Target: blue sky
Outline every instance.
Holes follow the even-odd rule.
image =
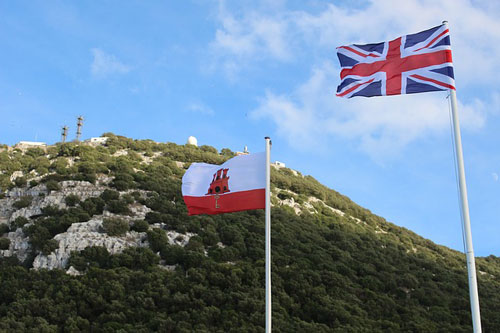
[[[273,138],[273,158],[317,179],[391,222],[409,229],[437,243],[459,250],[463,248],[447,96],[446,92],[376,98],[341,99],[334,96],[340,73],[334,48],[344,44],[378,42],[427,29],[448,20],[451,34],[470,206],[475,255],[500,255],[500,157],[499,150],[500,110],[499,77],[500,59],[500,6],[492,1],[445,0],[441,1],[213,1],[194,0],[190,1],[102,1],[98,2],[38,1],[0,1],[0,114],[0,142],[10,144],[23,140],[35,140],[53,143],[59,141],[62,124],[70,126],[70,139],[75,136],[77,115],[84,115],[83,139],[109,132],[135,138],[184,143],[189,135],[197,136],[199,143],[240,151],[247,144],[250,151],[263,151],[265,135]]]

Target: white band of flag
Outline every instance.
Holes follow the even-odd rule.
[[[233,158],[220,165],[215,165],[204,163],[193,163],[186,172],[182,180],[182,194],[190,215],[203,214],[215,214],[253,209],[265,209],[265,153],[255,153],[257,154],[241,155]]]

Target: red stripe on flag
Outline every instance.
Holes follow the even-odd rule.
[[[265,189],[257,189],[255,190],[243,191],[218,195],[194,196],[185,196],[183,197],[188,210],[189,215],[207,214],[211,215],[223,213],[257,209],[265,209]]]
[[[348,89],[343,92],[335,94],[338,95],[336,96],[342,97],[351,92],[355,90],[360,87],[360,86],[369,84],[374,81],[373,77],[372,79],[366,82],[358,84]]]
[[[414,74],[415,75],[410,75],[410,77],[415,77],[413,78],[419,79],[425,81],[431,82],[444,87],[447,88],[455,90],[455,87],[451,85],[429,78],[421,76],[420,75]]]
[[[447,28],[446,30],[441,33],[441,34],[436,37],[430,42],[427,45],[416,50],[413,52],[416,52],[428,47],[432,44],[439,38],[444,35],[448,33],[449,31]]]
[[[343,48],[358,55],[366,58],[367,57],[380,57],[377,55],[375,55],[371,53],[367,54],[364,54],[348,46],[342,46],[338,48]]]

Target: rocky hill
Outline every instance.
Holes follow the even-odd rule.
[[[107,141],[90,144],[67,143],[41,148],[0,148],[0,303],[0,331],[44,331],[149,332],[262,332],[264,325],[264,214],[260,210],[213,216],[188,216],[180,191],[181,177],[191,162],[221,163],[235,155],[228,148],[219,152],[213,147],[158,143],[148,140],[135,140],[106,133]],[[354,203],[348,198],[293,170],[276,166],[272,171],[273,326],[276,332],[470,332],[471,328],[466,266],[463,254],[435,244],[389,222]],[[496,310],[500,305],[500,259],[492,256],[477,259],[483,329],[489,332],[500,331],[500,315]]]

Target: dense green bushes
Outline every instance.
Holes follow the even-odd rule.
[[[5,250],[9,249],[10,243],[10,239],[1,237],[0,240],[0,250]]]
[[[119,218],[105,218],[102,225],[104,230],[108,235],[113,236],[121,236],[125,234],[126,232],[130,230],[129,223],[126,221]]]
[[[24,196],[20,198],[20,199],[13,203],[13,207],[17,209],[25,208],[29,206],[31,206],[30,205],[32,201],[32,197],[28,196]]]
[[[68,179],[96,181],[99,174],[111,177],[110,187],[99,196],[81,201],[75,196],[66,197],[67,210],[52,206],[44,207],[40,216],[15,218],[9,229],[23,228],[33,248],[25,265],[40,253],[50,253],[59,246],[53,237],[66,230],[73,223],[86,221],[106,209],[117,214],[130,214],[130,208],[140,202],[151,210],[143,220],[105,219],[102,230],[111,235],[123,235],[129,230],[147,233],[147,247],[130,248],[113,256],[104,247],[90,247],[71,255],[68,264],[85,274],[77,277],[66,275],[63,270],[35,271],[24,268],[13,257],[0,260],[0,331],[93,331],[100,332],[129,331],[201,332],[264,331],[264,213],[260,210],[212,216],[187,216],[180,189],[183,170],[174,161],[221,163],[235,153],[225,148],[218,155],[215,148],[156,143],[149,140],[134,140],[107,133],[107,146],[97,148],[70,143],[51,148],[46,154],[36,150],[24,155],[19,152],[0,152],[0,188],[15,186],[9,179],[14,171],[21,170],[29,183],[33,181],[29,172],[39,161],[49,172],[39,181],[47,184]],[[390,224],[336,192],[328,189],[309,176],[295,175],[290,169],[272,170],[272,186],[294,192],[280,191],[278,198],[305,202],[313,195],[330,206],[348,213],[342,217],[318,202],[314,204],[319,213],[297,215],[287,208],[274,208],[272,212],[273,326],[277,332],[464,332],[471,329],[465,262],[462,255],[421,238],[410,231]],[[479,285],[484,331],[494,332],[500,329],[499,294],[500,259],[492,256],[477,260]],[[5,237],[0,239],[0,249],[9,246]],[[142,155],[152,159],[142,164]],[[374,233],[381,228],[388,233]]]

